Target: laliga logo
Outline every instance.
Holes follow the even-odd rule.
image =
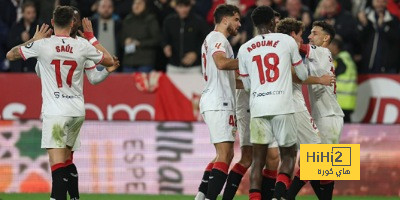
[[[395,80],[387,78],[383,78],[373,78],[365,81],[360,84],[358,88],[357,105],[355,110],[351,117],[353,122],[376,123],[385,123],[387,124],[400,123],[400,93],[397,91],[400,91],[400,84]]]

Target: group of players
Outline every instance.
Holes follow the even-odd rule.
[[[335,34],[334,27],[323,21],[315,21],[309,38],[311,44],[302,44],[303,22],[288,18],[281,20],[277,19],[274,10],[267,6],[256,7],[251,16],[257,35],[241,46],[236,60],[227,37],[236,35],[240,26],[240,12],[236,6],[223,4],[217,7],[214,13],[215,29],[206,38],[202,46],[202,69],[206,85],[200,100],[200,111],[210,131],[210,138],[216,149],[216,155],[206,168],[195,200],[211,199],[215,200],[225,184],[223,200],[233,199],[243,176],[251,165],[249,198],[253,200],[264,199],[294,199],[297,194],[308,181],[300,179],[300,171],[294,172],[299,144],[335,144],[339,142],[343,124],[344,115],[336,99],[336,88],[332,55],[327,48]],[[332,199],[334,181],[310,181],[318,198],[325,200]],[[240,137],[241,159],[229,170],[233,156],[233,142],[235,141],[236,123]],[[307,109],[302,92],[302,84],[307,84],[310,96],[311,116]],[[305,56],[304,62],[300,54]]]
[[[226,182],[223,199],[233,199],[243,176],[251,165],[250,199],[293,199],[306,182],[300,179],[300,171],[292,179],[299,144],[316,143],[338,143],[343,125],[343,113],[336,100],[334,69],[330,51],[326,48],[334,37],[335,32],[332,26],[322,21],[314,22],[309,44],[303,44],[301,38],[303,27],[302,23],[293,19],[284,19],[278,22],[274,12],[270,7],[262,6],[255,9],[252,14],[253,23],[259,35],[242,45],[236,59],[227,38],[236,35],[240,26],[240,11],[235,5],[219,5],[214,14],[215,28],[206,38],[202,47],[202,69],[206,84],[200,103],[200,110],[210,131],[211,140],[216,150],[216,156],[207,166],[195,199],[216,199]],[[41,78],[43,103],[42,108],[43,126],[41,147],[47,149],[52,173],[52,183],[51,200],[66,200],[68,191],[71,200],[79,200],[78,173],[73,161],[73,151],[80,147],[79,132],[84,120],[85,113],[83,91],[83,77],[84,71],[92,85],[101,82],[112,72],[119,67],[118,59],[110,55],[94,36],[90,20],[85,18],[81,21],[78,10],[69,6],[61,6],[54,9],[52,22],[54,32],[47,24],[37,28],[34,37],[27,42],[11,49],[7,54],[7,59],[11,60],[34,58],[38,60],[36,68],[37,74]],[[334,181],[310,181],[319,199],[332,199]],[[233,145],[237,126],[240,136],[241,158],[228,173],[229,167],[233,158]],[[312,118],[307,110],[301,90],[301,84],[308,84],[312,109]],[[99,64],[106,66],[101,72],[95,67]],[[305,55],[304,65],[299,51]],[[83,33],[77,30],[83,25]],[[82,37],[77,36],[78,31]]]

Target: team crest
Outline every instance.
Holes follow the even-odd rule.
[[[312,49],[316,49],[316,46],[314,45],[310,45]]]

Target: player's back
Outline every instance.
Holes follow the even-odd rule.
[[[42,82],[43,113],[47,115],[76,116],[85,116],[83,89],[83,83],[84,63],[90,59],[96,62],[102,62],[103,54],[97,50],[85,40],[80,40],[64,36],[51,36],[51,37],[36,41],[21,48],[22,53],[28,57],[36,57],[38,61],[38,66],[40,70],[41,84]]]
[[[297,49],[297,45],[293,38],[284,34],[276,33],[269,33],[271,34],[260,35],[255,37],[240,47],[239,54],[238,54],[240,70],[241,74],[250,76],[251,84],[251,94],[250,101],[251,117],[257,117],[271,115],[277,115],[290,113],[294,113],[291,69],[292,65],[300,64],[302,61]]]
[[[341,108],[336,99],[336,83],[332,86],[325,86],[317,84],[308,86],[310,99],[311,109],[312,114],[313,118],[317,118],[334,115],[339,116],[344,116]],[[309,45],[308,52],[306,56],[305,64],[307,65],[311,76],[315,76],[320,77],[328,73],[333,74],[335,69],[333,63],[331,52],[327,48],[314,46],[315,45]]]
[[[227,58],[233,58],[234,56],[232,48],[229,42],[226,38],[221,32],[213,31],[208,34],[203,43],[202,48],[202,70],[204,78],[206,82],[205,90],[203,90],[200,102],[200,112],[203,113],[204,111],[215,110],[235,110],[235,90],[236,86],[235,77],[235,72],[232,70],[219,70],[216,65],[213,58],[213,54],[220,52],[224,52]]]

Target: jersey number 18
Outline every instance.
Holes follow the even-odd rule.
[[[262,85],[267,81],[268,82],[272,82],[276,81],[279,77],[279,68],[277,67],[279,64],[279,58],[277,54],[273,53],[269,53],[264,56],[263,60],[262,60],[260,55],[254,56],[252,60],[253,62],[255,61],[257,65],[259,74],[260,82],[261,86]],[[271,70],[274,72],[272,77],[271,74]],[[267,68],[266,69],[264,73],[263,67]],[[270,59],[272,59],[273,63],[270,62]]]

